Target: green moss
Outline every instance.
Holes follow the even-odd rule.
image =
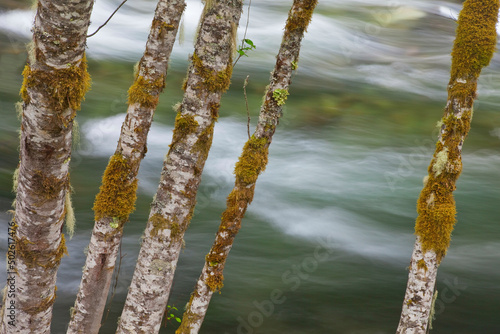
[[[253,135],[246,143],[243,149],[243,152],[235,166],[235,174],[237,179],[244,184],[251,184],[255,183],[260,173],[265,170],[268,159],[268,140],[265,138],[257,138]]]
[[[165,80],[164,76],[162,76],[156,80],[152,81],[147,79],[142,76],[138,76],[128,91],[128,104],[132,104],[137,103],[144,107],[151,108],[155,108],[159,101],[159,95],[163,90],[165,86]]]
[[[299,29],[306,32],[307,27],[311,21],[313,12],[317,4],[318,0],[308,0],[300,2],[294,2],[294,8],[293,6],[291,10],[295,10],[291,16],[290,14],[285,27],[285,31],[291,31]],[[304,4],[298,8],[295,5],[296,4]]]
[[[273,94],[272,96],[278,105],[279,106],[281,106],[285,104],[289,93],[286,89],[278,89],[280,88],[273,90]]]
[[[102,184],[95,200],[93,209],[95,214],[95,220],[99,220],[106,217],[116,217],[120,220],[122,224],[127,220],[130,213],[134,211],[136,198],[137,182],[136,178],[130,179],[132,167],[127,159],[117,152],[111,157],[102,179]]]
[[[35,89],[38,91],[45,91],[45,95],[48,99],[48,107],[56,111],[62,111],[70,107],[73,111],[70,121],[75,117],[76,111],[80,109],[81,103],[84,98],[85,93],[90,89],[91,81],[90,76],[87,71],[87,63],[85,55],[77,66],[72,65],[67,68],[61,69],[50,68],[49,70],[34,70],[28,65],[26,65],[23,74],[23,82],[20,94],[26,104],[30,103],[29,89]]]
[[[192,63],[196,74],[202,78],[203,87],[195,87],[201,89],[205,89],[211,92],[224,92],[228,89],[230,85],[230,81],[232,73],[232,61],[233,60],[229,59],[228,64],[225,69],[217,72],[213,71],[208,68],[204,66],[202,61],[196,54],[192,54]]]

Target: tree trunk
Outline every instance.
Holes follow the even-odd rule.
[[[144,54],[140,62],[134,83],[129,89],[128,108],[115,154],[111,158],[103,177],[101,188],[94,205],[95,224],[88,250],[87,259],[75,305],[71,313],[71,319],[67,333],[83,333],[87,334],[98,333],[100,326],[123,232],[123,227],[135,205],[137,185],[137,175],[141,161],[146,153],[146,143],[154,112],[159,100],[159,95],[165,86],[169,58],[173,47],[181,16],[185,6],[185,0],[159,0]]]
[[[417,237],[411,261],[408,283],[397,333],[426,333],[428,325],[438,266],[445,255],[449,245],[452,231],[456,221],[456,210],[453,192],[456,188],[456,182],[462,170],[461,154],[464,141],[469,131],[472,117],[474,99],[476,96],[477,80],[483,67],[488,65],[496,46],[496,27],[499,4],[497,0],[467,0],[459,16],[455,42],[452,53],[451,77],[448,86],[448,99],[443,118],[440,122],[440,133],[433,158],[428,169],[428,175],[424,181],[424,187],[420,195],[417,206],[418,215],[415,228]]]
[[[39,0],[33,28],[33,40],[29,54],[29,60],[23,72],[24,78],[21,94],[24,101],[21,128],[20,159],[14,220],[10,250],[15,250],[15,260],[9,263],[7,292],[4,297],[0,333],[50,333],[52,307],[56,297],[56,277],[61,258],[66,252],[65,239],[61,231],[66,212],[66,194],[70,191],[68,170],[70,161],[73,120],[90,83],[84,52],[86,37],[93,1]]]
[[[278,54],[275,68],[271,75],[270,83],[261,109],[258,123],[255,132],[245,145],[242,153],[235,167],[235,185],[227,200],[227,208],[223,214],[220,226],[213,245],[206,258],[206,262],[184,314],[181,324],[175,334],[195,334],[199,332],[211,299],[213,292],[221,289],[223,285],[223,271],[227,257],[237,234],[241,226],[241,222],[247,209],[253,198],[256,182],[259,175],[265,169],[268,159],[268,149],[280,117],[287,97],[292,73],[297,67],[301,42],[305,31],[311,19],[317,0],[295,0],[289,14],[281,46]]]
[[[185,94],[177,114],[172,142],[163,166],[160,183],[152,204],[150,214],[138,259],[122,315],[119,322],[117,333],[157,333],[166,307],[178,258],[183,242],[184,233],[187,228],[194,210],[196,193],[201,179],[201,175],[212,141],[214,123],[218,116],[219,103],[223,92],[229,87],[232,70],[232,59],[231,55],[234,51],[237,28],[242,9],[242,0],[222,0],[218,1],[206,1],[194,53],[191,57],[191,62],[184,88]]]

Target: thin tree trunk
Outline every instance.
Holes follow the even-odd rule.
[[[206,261],[194,291],[187,306],[180,326],[175,334],[195,334],[199,332],[211,299],[213,292],[221,289],[223,285],[223,270],[234,240],[241,226],[241,222],[247,209],[253,198],[256,182],[260,173],[264,171],[268,161],[268,149],[282,113],[282,107],[285,103],[288,93],[292,73],[297,67],[301,42],[305,31],[311,19],[317,0],[295,0],[289,14],[281,46],[278,54],[275,68],[271,75],[270,82],[260,113],[259,120],[255,132],[245,145],[242,153],[235,167],[235,185],[227,200],[227,207],[222,216],[221,223],[211,250],[206,257]]]
[[[411,261],[408,283],[397,333],[426,333],[428,326],[436,279],[437,269],[449,246],[452,231],[456,221],[456,209],[453,192],[456,188],[456,182],[462,170],[461,154],[464,141],[470,128],[473,110],[473,103],[476,96],[477,80],[483,67],[488,65],[496,46],[496,27],[499,5],[498,0],[467,0],[459,16],[455,42],[452,53],[451,77],[448,86],[448,99],[443,118],[440,122],[440,133],[433,159],[430,164],[424,186],[419,198],[417,206],[418,215],[415,228],[417,237]]]
[[[173,47],[181,16],[185,6],[185,0],[159,0],[144,54],[139,64],[134,83],[129,90],[128,108],[115,154],[112,156],[104,174],[100,191],[94,204],[95,222],[82,279],[67,333],[83,333],[87,334],[98,333],[100,326],[123,232],[123,227],[135,205],[137,185],[137,175],[141,161],[145,155],[147,137],[160,94],[164,87],[170,55]]]
[[[242,0],[206,1],[195,48],[184,89],[185,93],[177,114],[172,142],[163,166],[160,183],[152,204],[150,214],[138,259],[121,318],[118,325],[117,333],[157,333],[166,307],[178,258],[183,242],[183,235],[187,228],[194,210],[196,193],[201,179],[201,175],[212,141],[214,123],[217,119],[220,100],[223,92],[229,87],[232,70],[232,56],[235,46],[235,38],[242,9]]]
[[[84,54],[86,37],[93,1],[39,0],[33,28],[33,38],[28,61],[23,73],[24,79],[21,94],[24,103],[22,116],[19,173],[15,187],[17,191],[14,220],[15,224],[11,241],[15,248],[15,262],[9,263],[7,291],[4,297],[0,333],[49,333],[53,306],[56,296],[56,277],[61,258],[66,252],[65,239],[61,231],[66,213],[66,196],[69,191],[69,169],[73,120],[84,96],[91,85]]]

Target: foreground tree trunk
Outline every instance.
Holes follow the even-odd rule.
[[[123,232],[123,227],[135,205],[137,185],[137,175],[141,161],[146,153],[146,143],[154,112],[159,100],[159,95],[165,86],[169,58],[173,47],[181,16],[185,6],[185,0],[159,0],[144,54],[139,64],[134,83],[129,90],[128,108],[126,118],[123,124],[116,152],[111,158],[104,174],[101,188],[94,205],[95,222],[82,279],[67,333],[82,333],[89,334],[98,333],[100,326]]]
[[[33,28],[33,38],[28,61],[23,73],[24,79],[22,90],[23,108],[21,130],[20,161],[17,182],[14,186],[17,191],[14,220],[10,235],[9,250],[15,252],[14,261],[9,261],[7,291],[4,297],[0,333],[50,333],[52,307],[56,297],[56,277],[61,258],[66,252],[65,239],[61,232],[70,190],[68,173],[70,160],[73,120],[90,83],[84,52],[86,37],[93,1],[39,0]]]
[[[266,93],[255,132],[245,145],[242,153],[235,167],[235,185],[227,200],[227,207],[222,216],[221,223],[216,238],[210,251],[206,257],[206,262],[184,314],[181,324],[175,334],[195,334],[199,332],[211,299],[213,292],[221,289],[223,285],[223,270],[234,240],[241,226],[241,222],[248,206],[253,199],[256,181],[259,175],[266,167],[268,160],[268,149],[282,113],[282,108],[288,95],[288,89],[291,82],[292,71],[296,69],[299,58],[300,45],[305,31],[311,19],[317,0],[295,0],[289,14],[281,46],[278,54],[275,68],[271,75],[270,84]]]
[[[456,219],[456,208],[452,192],[456,189],[456,182],[462,170],[461,154],[464,141],[470,128],[474,100],[476,96],[477,80],[483,67],[488,65],[496,47],[496,27],[499,4],[497,0],[467,0],[459,16],[455,42],[452,53],[451,77],[448,87],[448,99],[443,118],[440,122],[440,133],[433,159],[428,169],[428,175],[424,181],[424,187],[420,195],[417,206],[418,216],[415,228],[417,237],[411,261],[408,283],[397,333],[427,333],[438,266],[445,255],[450,243],[451,235]]]
[[[182,246],[184,233],[187,228],[194,210],[196,193],[201,179],[201,175],[212,141],[214,123],[218,116],[219,103],[223,92],[229,87],[232,70],[232,56],[235,46],[235,38],[242,9],[242,0],[221,0],[217,1],[206,1],[201,21],[194,53],[193,53],[187,79],[184,87],[185,93],[177,114],[172,142],[163,166],[160,183],[153,201],[139,256],[118,328],[117,333],[157,333],[166,307],[180,250]]]

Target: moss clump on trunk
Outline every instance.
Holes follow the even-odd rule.
[[[106,217],[117,218],[122,225],[127,219],[130,213],[134,211],[136,198],[137,182],[137,178],[130,179],[132,167],[127,159],[117,152],[112,156],[104,173],[100,190],[96,197],[93,208],[96,221]]]

